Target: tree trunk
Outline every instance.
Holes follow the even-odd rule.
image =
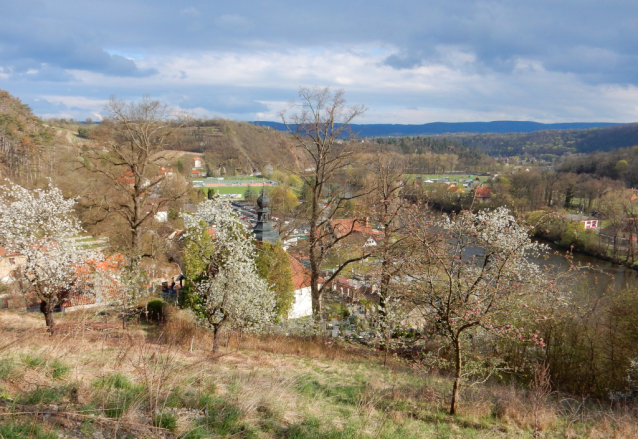
[[[450,408],[450,415],[455,415],[457,410],[457,405],[459,398],[459,393],[461,381],[462,371],[462,364],[461,351],[460,340],[455,340],[454,343],[455,352],[456,356],[455,361],[455,381],[454,381],[452,398]]]
[[[53,304],[51,300],[47,301],[43,300],[40,305],[40,311],[44,314],[46,326],[48,331],[52,332],[55,324],[53,316]]]
[[[213,341],[212,352],[215,353],[219,350],[220,341],[221,337],[221,329],[222,325],[221,323],[219,324],[213,325]]]

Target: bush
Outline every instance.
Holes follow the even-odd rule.
[[[164,315],[165,309],[168,304],[161,299],[153,299],[148,302],[146,307],[148,312],[147,317],[149,321],[156,321],[158,322],[164,320]]]
[[[78,129],[78,137],[86,139],[89,139],[90,133],[90,129],[82,127]]]

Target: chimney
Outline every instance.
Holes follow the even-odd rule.
[[[369,217],[364,217],[363,220],[363,224],[365,228],[369,228]]]

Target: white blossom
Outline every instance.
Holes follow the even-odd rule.
[[[94,252],[88,252],[80,248],[71,238],[78,236],[83,231],[74,211],[75,199],[65,199],[60,190],[50,185],[47,189],[28,190],[18,185],[9,182],[0,188],[0,204],[4,207],[0,212],[0,244],[10,251],[21,255],[25,260],[15,272],[16,280],[21,282],[24,292],[32,292],[49,307],[49,314],[53,307],[58,304],[61,298],[61,292],[72,290],[87,260],[98,260],[98,255]],[[53,321],[50,315],[47,319],[47,325],[52,327]]]
[[[222,325],[229,324],[236,327],[257,328],[272,320],[276,302],[275,295],[265,280],[259,277],[255,264],[255,244],[250,233],[227,203],[216,197],[200,204],[195,214],[186,218],[189,228],[185,235],[187,240],[194,240],[208,228],[212,229],[212,251],[201,251],[199,256],[205,262],[206,268],[200,279],[193,282],[197,294],[204,298],[206,318],[216,333]]]

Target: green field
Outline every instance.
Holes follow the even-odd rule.
[[[217,178],[213,177],[205,177],[207,178],[190,176],[186,178],[190,181],[202,181],[213,182],[223,184],[229,181],[253,181],[256,183],[261,183],[263,179],[259,177],[247,176],[236,176],[226,177],[222,180],[218,180]]]
[[[469,174],[409,174],[408,176],[410,181],[414,179],[419,175],[424,181],[429,179],[432,180],[448,177],[450,182],[461,179],[466,180],[471,178]],[[475,175],[470,179],[475,180],[478,177],[481,183],[484,183],[491,177],[487,176],[479,176]]]
[[[199,190],[203,190],[207,194],[209,190],[213,190],[220,194],[239,194],[242,199],[247,188],[247,186],[242,187],[240,186],[235,186],[233,187],[218,187],[210,188],[206,187],[202,188],[196,188]],[[253,188],[253,192],[258,190],[258,184],[250,187]]]

